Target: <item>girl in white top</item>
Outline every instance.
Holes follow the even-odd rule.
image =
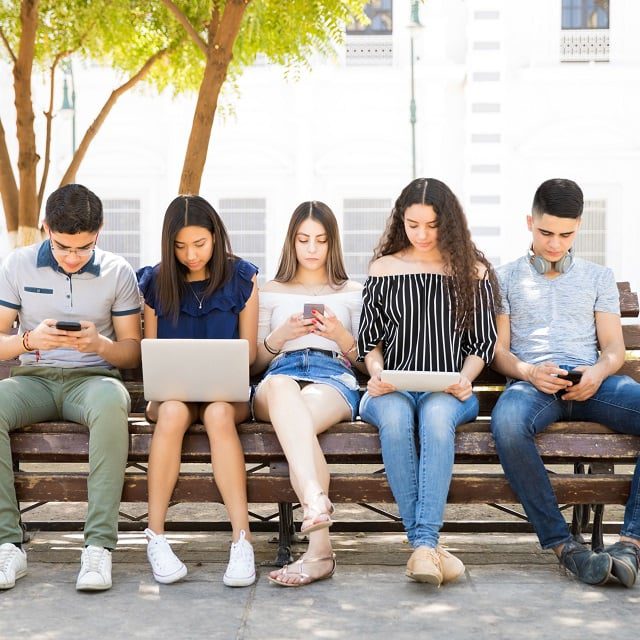
[[[309,535],[308,551],[294,563],[270,574],[270,580],[283,586],[296,587],[333,576],[335,561],[328,532],[333,507],[328,497],[330,475],[317,436],[333,424],[356,417],[360,393],[351,367],[357,362],[356,341],[361,305],[361,284],[349,281],[344,267],[338,227],[334,214],[327,205],[316,201],[300,204],[292,215],[275,279],[261,290],[257,357],[253,369],[256,373],[268,368],[254,396],[254,413],[258,420],[271,421],[289,464],[291,483],[304,510],[301,532]],[[305,305],[325,305],[319,308],[305,310]]]

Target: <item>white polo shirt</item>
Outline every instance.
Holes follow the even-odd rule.
[[[13,251],[0,267],[0,305],[17,310],[21,332],[34,329],[45,319],[54,319],[58,321],[90,321],[94,323],[98,332],[111,339],[115,339],[112,317],[140,313],[140,295],[134,270],[124,258],[97,248],[89,261],[78,273],[68,274],[58,265],[51,251],[50,240]],[[21,364],[58,367],[89,367],[100,366],[112,368],[105,360],[95,353],[83,353],[70,349],[27,352],[20,356]]]

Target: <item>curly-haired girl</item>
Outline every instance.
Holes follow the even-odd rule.
[[[478,401],[472,392],[472,382],[493,357],[496,339],[494,297],[498,289],[492,266],[472,242],[462,207],[450,188],[439,180],[421,178],[413,181],[403,190],[396,202],[371,264],[363,295],[363,306],[358,343],[360,357],[364,359],[371,377],[360,407],[361,418],[378,426],[387,476],[409,538],[414,550],[407,565],[406,575],[417,581],[437,584],[456,579],[464,572],[464,565],[438,544],[454,461],[454,438],[456,427],[477,417]],[[440,392],[412,392],[399,390],[381,379],[382,369],[425,371],[460,372],[459,381]]]

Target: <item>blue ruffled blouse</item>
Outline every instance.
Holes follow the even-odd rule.
[[[164,314],[157,301],[157,281],[159,265],[142,267],[137,271],[138,283],[144,297],[145,303],[155,310],[157,318],[157,338],[203,339],[239,339],[239,315],[253,291],[252,279],[258,272],[257,267],[250,262],[237,258],[234,262],[232,275],[224,285],[216,290],[210,298],[203,298],[209,280],[190,282],[186,292],[180,304],[180,312],[176,323]]]

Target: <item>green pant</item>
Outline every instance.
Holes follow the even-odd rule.
[[[116,547],[118,514],[128,451],[128,416],[130,405],[130,397],[120,378],[118,371],[99,367],[67,368],[21,366],[13,369],[10,378],[0,381],[0,544],[8,542],[22,542],[19,508],[15,492],[9,432],[25,425],[48,420],[63,419],[86,425],[89,430],[88,510],[84,532],[85,544],[112,548]]]

